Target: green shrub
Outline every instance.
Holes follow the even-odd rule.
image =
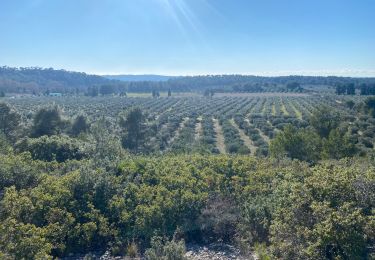
[[[70,138],[66,136],[43,136],[39,138],[25,138],[15,144],[16,151],[21,152],[30,152],[33,158],[33,159],[37,160],[48,161],[48,162],[56,160],[58,162],[64,162],[68,160],[81,160],[88,155],[83,151],[83,146],[78,140]]]
[[[188,259],[184,256],[186,251],[185,246],[185,244],[183,240],[179,241],[175,241],[175,238],[170,241],[169,241],[164,238],[160,237],[153,237],[151,240],[151,248],[147,249],[145,253],[145,256],[146,260],[186,260]]]

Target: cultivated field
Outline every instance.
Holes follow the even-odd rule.
[[[325,106],[338,111],[343,115],[345,123],[349,125],[349,133],[356,140],[356,146],[365,152],[373,147],[375,129],[373,119],[346,105],[348,100],[360,101],[360,97],[345,97],[333,95],[319,96],[300,94],[273,94],[266,94],[234,95],[224,96],[217,95],[212,98],[194,97],[162,97],[158,98],[144,97],[60,97],[56,98],[38,97],[19,98],[6,100],[22,115],[25,123],[31,125],[33,114],[42,107],[58,105],[62,110],[64,116],[73,117],[79,114],[86,115],[92,124],[103,117],[106,121],[109,132],[114,135],[119,135],[120,129],[118,123],[119,114],[131,107],[140,107],[147,115],[148,131],[153,131],[148,148],[149,153],[187,153],[196,152],[205,153],[254,154],[260,156],[267,156],[269,151],[269,143],[286,124],[291,124],[298,128],[308,126],[308,120],[314,109]]]

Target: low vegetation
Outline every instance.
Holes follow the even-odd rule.
[[[62,98],[53,99],[54,105],[45,104],[48,98],[16,99],[0,105],[0,259],[44,259],[109,251],[113,256],[144,257],[148,259],[185,259],[185,243],[203,243],[222,242],[234,245],[246,256],[255,253],[264,259],[368,259],[374,258],[375,233],[375,166],[373,158],[374,119],[372,115],[372,99],[350,99],[355,104],[348,107],[347,102],[336,102],[337,95],[323,98],[265,97],[244,98],[240,97],[185,98],[95,98],[95,105],[88,96],[79,101]],[[257,149],[255,154],[249,154],[250,150],[244,143],[238,129],[247,135]],[[224,142],[226,153],[221,155],[216,142],[220,135]],[[290,112],[288,116],[282,116],[281,105]],[[214,127],[216,120],[220,123],[220,133]]]

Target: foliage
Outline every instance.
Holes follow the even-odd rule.
[[[134,108],[127,112],[126,118],[121,118],[120,124],[124,131],[124,135],[122,137],[122,143],[123,147],[130,150],[130,151],[137,152],[141,151],[143,146],[144,146],[146,137],[145,132],[146,128],[145,123],[145,117],[143,114],[142,110],[138,108]]]
[[[290,125],[287,125],[282,132],[277,135],[275,139],[271,142],[270,151],[272,156],[281,158],[285,156],[293,159],[297,159],[310,162],[314,162],[318,161],[320,157],[321,145],[321,141],[319,137],[315,132],[310,129],[298,130],[294,127]]]
[[[257,251],[263,259],[369,259],[374,243],[374,214],[375,188],[373,140],[375,136],[375,120],[361,109],[360,104],[365,104],[363,97],[312,96],[304,97],[279,96],[263,97],[234,97],[217,95],[213,98],[193,97],[159,98],[105,97],[41,97],[8,99],[13,109],[21,116],[20,124],[14,130],[15,144],[0,133],[0,258],[61,258],[65,256],[110,250],[114,256],[143,257],[146,250],[150,256],[176,258],[183,255],[183,240],[189,243],[225,241],[237,245],[244,253]],[[36,125],[52,134],[34,138],[25,138],[28,129],[34,130]],[[120,146],[123,139],[133,145],[131,150],[139,155],[129,154]],[[34,120],[40,108],[52,106],[53,113],[39,115],[40,120]],[[257,149],[256,156],[250,156],[248,147]],[[267,158],[269,141],[271,154],[278,159]],[[349,99],[356,103],[352,109],[345,102]],[[224,155],[212,155],[220,152],[232,154]],[[86,115],[79,119],[76,112]],[[76,121],[70,128],[69,121]],[[134,140],[139,137],[137,146]]]
[[[362,156],[371,153],[371,148],[373,141],[369,139],[375,131],[373,119],[364,113],[364,98],[359,97],[350,97],[356,103],[352,110],[346,106],[347,97],[327,96],[323,97],[317,96],[280,97],[276,96],[255,97],[237,96],[233,97],[221,96],[210,99],[205,99],[201,97],[177,97],[173,98],[161,97],[154,99],[150,97],[135,97],[103,96],[95,98],[95,103],[91,97],[82,97],[77,98],[66,96],[57,98],[43,97],[21,98],[6,100],[22,118],[21,123],[12,136],[21,136],[30,135],[26,131],[32,128],[32,119],[41,107],[52,107],[56,105],[61,108],[62,127],[57,131],[75,137],[72,133],[70,124],[77,117],[77,113],[84,115],[91,126],[97,125],[100,120],[105,119],[104,130],[99,139],[108,139],[112,143],[118,143],[126,133],[119,123],[119,116],[135,106],[139,107],[145,115],[144,127],[145,145],[139,147],[139,153],[154,154],[197,152],[202,153],[217,153],[230,151],[234,153],[248,153],[250,148],[251,152],[260,157],[269,155],[269,143],[288,123],[299,129],[308,127],[311,116],[317,108],[326,106],[331,114],[340,114],[340,127],[348,131],[349,138],[355,145],[357,154]],[[83,135],[77,137],[96,146],[96,135],[91,129]],[[215,123],[217,119],[226,126],[227,132],[218,134]],[[251,139],[250,143],[241,136],[236,135],[237,126]],[[113,154],[107,157],[113,158],[117,156]],[[222,139],[224,145],[218,143]],[[10,144],[15,140],[11,137]],[[222,146],[219,151],[218,145]],[[243,140],[247,141],[241,145]]]
[[[61,133],[61,131],[63,127],[63,123],[64,123],[61,117],[61,113],[58,107],[56,106],[55,106],[51,108],[43,108],[38,111],[34,117],[33,124],[33,126],[31,130],[31,136],[34,137],[39,137],[45,135],[49,136],[54,135]]]
[[[325,106],[320,108],[316,109],[310,118],[310,122],[311,126],[315,129],[320,136],[323,137],[327,138],[332,130],[337,128],[339,125],[341,119],[339,113],[328,108],[328,107]]]
[[[243,207],[243,220],[240,224],[240,239],[253,243],[258,242],[269,244],[270,253],[276,258],[291,259],[364,259],[369,252],[368,246],[374,241],[372,232],[373,204],[371,200],[374,195],[373,185],[374,171],[373,166],[364,171],[362,167],[365,162],[344,161],[317,165],[309,169],[302,165],[285,166],[271,170],[263,170],[251,175],[250,179],[239,195],[245,203]]]
[[[116,92],[115,86],[114,86],[110,84],[105,84],[107,85],[101,85],[99,89],[99,93],[102,95],[108,95],[112,94]]]
[[[375,117],[375,99],[374,97],[370,97],[368,98],[364,101],[365,105],[365,111],[370,115],[373,117]]]
[[[267,244],[267,254],[278,258],[309,259],[336,257],[356,259],[366,257],[374,240],[374,199],[375,167],[363,161],[351,161],[329,162],[310,167],[300,162],[274,161],[270,159],[257,159],[246,156],[197,156],[129,157],[115,168],[99,168],[85,160],[75,164],[60,163],[48,164],[34,161],[26,155],[9,155],[0,158],[3,190],[0,202],[0,252],[11,257],[65,256],[71,253],[85,253],[110,247],[113,253],[124,255],[137,255],[149,247],[145,254],[150,258],[182,259],[184,248],[183,242],[178,242],[177,236],[192,241],[213,241],[217,240],[234,241],[248,248],[260,243]],[[25,174],[32,176],[28,180],[24,178]]]
[[[226,243],[231,243],[236,232],[236,226],[239,222],[238,206],[236,204],[231,198],[225,198],[219,194],[212,194],[207,201],[206,206],[202,211],[200,218],[199,216],[200,229],[203,234],[203,239],[209,242],[222,241]]]
[[[29,154],[25,154],[15,155],[10,153],[6,155],[2,154],[0,157],[0,194],[2,194],[5,188],[9,187],[14,186],[18,189],[23,189],[36,186],[43,172],[44,167],[43,163],[39,162],[33,161]]]
[[[288,91],[299,91],[299,92],[303,90],[301,86],[298,82],[290,82],[288,83],[287,83],[286,87]]]
[[[348,95],[355,95],[355,87],[354,83],[350,82],[352,83],[342,84],[337,84],[336,87],[336,94],[341,95],[345,94]],[[362,90],[361,93],[362,94],[363,94]]]
[[[328,139],[324,141],[323,145],[322,156],[323,159],[339,159],[347,157],[350,157],[354,155],[356,151],[356,149],[353,143],[350,139],[348,135],[349,134],[344,134],[339,131],[338,129],[335,129],[330,132]]]
[[[151,240],[151,247],[145,251],[145,258],[148,260],[184,260],[187,258],[183,255],[185,254],[185,246],[184,241],[175,241],[175,239],[171,240],[172,241],[167,241],[161,237],[153,237]]]
[[[12,149],[12,147],[7,140],[3,134],[0,134],[0,155],[6,155],[10,153],[11,153]]]
[[[81,115],[80,115],[75,118],[73,123],[72,125],[71,132],[73,136],[77,136],[82,133],[86,133],[89,129],[90,127],[85,116]]]
[[[88,96],[95,97],[99,95],[99,87],[97,86],[92,86],[88,87],[86,95]]]
[[[19,125],[20,123],[20,119],[21,119],[20,115],[11,109],[10,106],[5,103],[0,103],[0,128],[1,134],[2,134],[7,138],[13,137],[12,136]]]
[[[125,89],[130,92],[140,92],[149,93],[154,89],[158,91],[166,92],[170,89],[177,92],[201,91],[205,89],[213,88],[227,90],[236,90],[254,92],[274,90],[282,91],[284,86],[291,82],[305,85],[322,86],[320,85],[330,86],[354,84],[357,86],[365,85],[371,87],[375,83],[373,78],[326,77],[310,76],[295,76],[267,77],[240,75],[213,75],[201,76],[173,77],[163,81],[145,79],[141,81],[133,81],[123,82],[115,80],[110,80],[105,77],[100,76],[62,70],[55,70],[51,68],[22,68],[0,67],[0,85],[2,89],[7,92],[30,93],[36,92],[40,93],[44,92],[48,89],[53,92],[69,93],[80,92],[85,92],[88,87],[106,85],[113,86],[116,90]]]
[[[373,169],[363,171],[357,166],[349,166],[352,162],[343,163],[336,165],[327,163],[317,166],[305,176],[304,183],[288,178],[288,183],[281,184],[275,192],[282,200],[281,204],[284,209],[276,209],[274,218],[270,227],[272,251],[275,256],[283,258],[314,259],[321,258],[336,259],[364,259],[367,252],[366,243],[372,240],[368,227],[372,217],[371,208],[372,203],[367,199],[373,195],[373,191],[362,188],[367,185],[372,185]],[[285,185],[290,188],[285,190]],[[369,194],[360,194],[364,192]]]
[[[38,68],[22,68],[0,67],[0,86],[3,86],[4,90],[8,92],[24,92],[28,93],[37,92],[41,93],[48,89],[52,90],[54,92],[72,92],[77,88],[81,89],[92,85],[109,83],[111,81],[99,76],[84,74],[86,73],[71,72],[63,70],[55,70],[50,68],[46,69]]]
[[[43,228],[39,228],[34,225],[30,224],[17,223],[16,219],[8,218],[0,223],[0,256],[3,252],[5,260],[9,255],[9,258],[20,259],[53,259],[50,255],[52,245],[46,240],[45,236],[46,232]]]
[[[66,136],[44,136],[37,138],[27,138],[23,139],[16,143],[15,147],[17,151],[22,152],[30,152],[34,160],[51,161],[64,162],[68,160],[80,160],[87,156],[87,151],[84,151],[83,144]]]
[[[103,117],[91,125],[90,130],[91,135],[90,136],[89,142],[93,144],[94,148],[94,153],[92,157],[96,166],[106,166],[112,164],[117,165],[119,158],[123,155],[123,151],[120,140],[112,135],[109,130],[111,126],[110,122]]]

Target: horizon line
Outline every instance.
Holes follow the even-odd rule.
[[[13,66],[3,65],[2,67],[14,68],[18,69],[23,68],[33,68],[44,69],[63,70],[69,72],[73,72],[84,73],[89,75],[106,76],[153,76],[176,77],[183,77],[206,76],[220,76],[235,75],[244,76],[267,77],[280,77],[297,76],[320,77],[338,77],[361,78],[375,78],[375,70],[360,69],[356,69],[320,70],[290,70],[268,71],[239,72],[213,72],[203,71],[198,73],[196,72],[174,72],[166,73],[158,71],[146,72],[116,72],[114,71],[110,72],[84,70],[71,68],[67,69],[63,68],[58,68],[38,66]]]

